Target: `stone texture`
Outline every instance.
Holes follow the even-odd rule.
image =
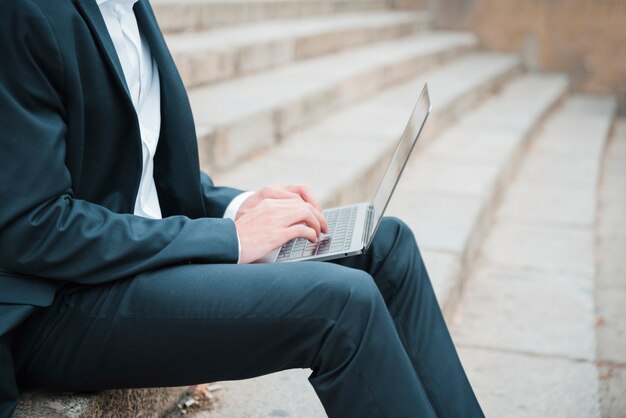
[[[596,280],[598,288],[613,288],[626,289],[626,236],[615,236],[611,237],[601,236],[597,243],[596,250],[599,258],[597,266],[597,273]],[[612,229],[619,228],[625,224],[617,224],[617,226],[613,226]]]
[[[223,390],[218,393],[220,401],[215,411],[205,411],[192,415],[196,418],[269,418],[281,417],[304,418],[322,418],[326,417],[324,410],[307,378],[312,372],[306,369],[294,369],[242,381],[222,382]]]
[[[613,101],[573,95],[551,115],[528,147],[522,168],[503,196],[496,220],[481,250],[481,258],[466,285],[453,322],[453,338],[461,348],[461,356],[487,416],[526,417],[600,416],[598,375],[595,362],[597,353],[616,359],[623,344],[623,301],[612,288],[594,294],[596,256],[594,252],[597,185],[604,146],[615,107]],[[505,111],[508,123],[523,122]],[[598,271],[602,269],[602,251]],[[602,313],[609,319],[605,324]],[[442,148],[441,153],[450,152]]]
[[[599,233],[606,237],[626,237],[626,210],[623,209],[626,208],[626,180],[618,186],[610,187],[604,187],[603,193],[605,197],[612,200],[612,204],[607,204],[606,200],[600,202],[602,214],[602,216],[606,221],[599,226]],[[624,179],[626,178],[626,171],[622,169],[626,166],[626,161],[618,174]],[[619,183],[618,179],[611,182],[614,183]],[[605,170],[605,175],[607,174]]]
[[[573,276],[531,273],[504,269],[484,267],[475,271],[465,287],[462,300],[457,308],[453,323],[455,341],[462,345],[486,347],[496,349],[588,360],[593,361],[595,357],[595,341],[593,291],[593,284],[590,279]]]
[[[258,150],[266,148],[282,139],[297,128],[305,126],[338,109],[412,77],[476,46],[473,38],[464,34],[442,33],[408,38],[398,41],[388,42],[299,63],[290,66],[192,91],[190,97],[196,123],[201,150],[211,157],[203,157],[203,162],[208,164],[211,172],[231,166],[236,162]]]
[[[356,13],[282,21],[272,21],[200,32],[168,35],[166,39],[186,86],[190,87],[253,73],[285,65],[290,63],[352,48],[360,45],[408,36],[424,30],[428,27],[429,15],[425,13],[395,11],[375,13]]]
[[[601,159],[616,109],[616,102],[611,98],[580,95],[576,95],[569,98],[553,116],[542,132],[540,138],[534,145],[530,152],[546,156],[554,156],[569,159],[585,159],[596,161]]]
[[[424,250],[422,254],[427,270],[437,298],[447,320],[451,319],[452,310],[456,304],[459,294],[458,284],[461,279],[460,275],[462,271],[461,266],[460,257],[448,253]]]
[[[208,29],[231,25],[250,23],[265,20],[276,20],[317,16],[353,11],[383,10],[388,4],[383,0],[264,0],[240,1],[218,0],[152,0],[151,3],[163,32],[186,31]]]
[[[583,189],[563,187],[557,188],[553,186],[541,183],[519,181],[507,189],[507,196],[498,212],[499,219],[528,223],[543,223],[569,225],[588,228],[592,228],[596,220],[596,199],[590,199],[588,191]]]
[[[589,278],[595,273],[594,249],[593,244],[594,238],[592,229],[582,229],[562,228],[545,225],[523,225],[510,222],[503,222],[495,225],[483,248],[483,254],[488,261],[496,265],[504,265],[530,271],[542,271],[554,274],[576,275]]]
[[[156,388],[106,391],[95,394],[66,394],[48,395],[27,393],[23,395],[14,416],[16,418],[43,417],[56,418],[94,418],[131,417],[144,418],[157,416],[175,405],[181,394],[185,392],[186,387],[175,388]]]
[[[248,189],[275,182],[296,181],[311,184],[314,191],[318,193],[324,202],[335,204],[370,199],[375,192],[391,152],[405,124],[409,113],[424,82],[428,79],[432,94],[440,94],[452,106],[454,97],[460,98],[471,96],[477,102],[483,95],[474,90],[485,84],[491,84],[498,75],[509,72],[516,62],[505,56],[480,54],[465,59],[407,83],[392,89],[360,104],[332,115],[311,128],[297,132],[267,152],[240,164],[235,168],[215,177],[218,183],[229,184]],[[458,115],[466,109],[456,106],[451,108],[443,104],[439,104],[428,123],[435,122]],[[465,83],[451,82],[469,69],[478,69],[481,64],[482,69],[465,78]],[[318,166],[316,170],[293,170],[294,165],[302,167]],[[320,158],[317,152],[328,151],[325,158]],[[359,149],[359,158],[354,158],[354,150]],[[427,136],[419,140],[427,144]],[[263,172],[263,176],[254,174]],[[326,181],[330,177],[335,181]]]
[[[597,174],[600,168],[600,160],[578,159],[566,159],[562,157],[537,155],[529,155],[526,160],[517,177],[522,181],[566,187],[582,189],[590,193],[594,193],[598,182]]]
[[[606,142],[612,122],[616,104],[614,100],[585,96],[575,96],[566,102],[552,118],[542,131],[537,141],[532,147],[518,177],[518,180],[563,188],[578,188],[594,195],[596,191],[600,169],[602,151]]]
[[[597,288],[602,289],[615,289],[620,292],[626,290],[626,138],[626,119],[619,119],[616,124],[614,134],[608,143],[600,186],[599,211],[597,231],[599,235],[597,245],[598,262]]]
[[[598,379],[594,363],[578,362],[560,358],[524,355],[515,353],[461,347],[459,353],[486,417],[527,418],[566,418],[577,417],[594,418],[601,417],[597,397],[598,391]]]
[[[607,239],[607,243],[600,243],[600,246],[607,246],[606,250],[614,254],[607,261],[617,266],[622,261],[622,273],[626,272],[626,266],[623,254],[626,254],[626,248],[619,237],[626,237],[626,119],[619,119],[615,125],[614,134],[607,146],[606,157],[600,184],[600,213],[598,231],[602,238]],[[606,275],[601,275],[600,279],[608,279]],[[609,241],[609,237],[616,239]]]
[[[507,86],[498,93],[498,99],[488,101],[468,114],[446,131],[424,152],[430,161],[443,160],[452,164],[457,164],[500,167],[495,180],[496,186],[506,184],[518,166],[526,143],[546,113],[556,104],[563,95],[567,86],[567,80],[559,75],[528,75],[505,85]]]
[[[422,161],[412,163],[406,170],[399,188],[409,193],[414,192],[420,192],[443,193],[470,196],[476,196],[487,195],[493,190],[500,171],[500,165],[503,160],[498,161],[491,164],[487,163],[478,164],[459,161],[426,159]]]
[[[447,252],[462,256],[467,246],[477,219],[480,215],[484,202],[480,197],[469,197],[439,194],[417,193],[404,193],[395,197],[389,208],[389,214],[397,216],[406,221],[413,231],[422,248],[430,250]]]
[[[602,417],[607,418],[622,418],[626,409],[626,396],[623,395],[626,393],[626,367],[615,367],[599,366],[600,386],[600,397]]]
[[[598,345],[598,359],[605,361],[620,363],[626,366],[626,289],[605,288],[607,289],[596,289],[596,300],[599,323],[597,331]]]
[[[623,417],[626,407],[626,335],[626,237],[624,230],[626,199],[626,184],[624,168],[626,161],[626,120],[622,119],[617,122],[615,131],[607,146],[600,190],[598,223],[597,258],[597,270],[595,299],[598,318],[596,330],[597,340],[597,355],[599,362],[598,372],[600,379],[600,398],[603,417]]]
[[[433,160],[442,159],[453,162],[471,162],[475,164],[493,164],[509,157],[520,144],[519,131],[514,129],[489,129],[477,122],[472,126],[456,125],[431,146],[427,152],[428,156]],[[488,124],[489,118],[484,116],[483,120]],[[473,113],[469,118],[476,117]],[[530,107],[519,109],[522,111]]]

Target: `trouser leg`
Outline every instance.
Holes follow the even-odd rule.
[[[0,418],[9,417],[14,411],[18,397],[17,389],[15,381],[12,356],[9,347],[10,344],[7,336],[0,335]]]
[[[298,263],[287,265],[190,265],[165,269],[109,284],[86,288],[77,288],[60,294],[52,307],[37,314],[26,323],[20,340],[21,350],[27,354],[18,373],[20,387],[67,391],[90,391],[114,388],[187,385],[210,381],[246,378],[290,368],[312,368],[310,381],[331,418],[376,417],[396,418],[433,417],[434,413],[380,294],[371,277],[362,271],[326,263]]]
[[[16,325],[20,323],[34,311],[35,307],[29,305],[9,304],[0,303],[0,317],[2,320],[0,323],[0,418],[8,418],[15,410],[19,395],[18,389],[15,376],[14,342],[16,338]]]
[[[409,228],[400,220],[393,218],[385,218],[367,254],[339,260],[338,264],[367,271],[374,279],[383,297],[395,324],[401,340],[410,358],[412,364],[436,412],[438,417],[480,417],[484,416],[463,369],[447,328],[414,237]]]

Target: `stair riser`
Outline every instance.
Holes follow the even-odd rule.
[[[544,123],[554,111],[563,102],[567,95],[565,88],[558,97],[547,105],[541,113],[541,117],[535,121],[534,125],[525,133],[522,140],[500,172],[496,184],[485,201],[478,220],[475,224],[465,248],[461,256],[461,268],[451,287],[446,299],[439,302],[447,320],[451,321],[463,291],[464,280],[468,278],[475,265],[475,261],[478,257],[478,253],[494,221],[496,210],[508,185],[509,185],[521,166],[525,153],[531,140],[541,129]]]
[[[327,15],[341,12],[356,11],[381,10],[386,7],[386,1],[374,0],[335,0],[331,1],[309,0],[297,1],[286,0],[276,1],[198,2],[194,1],[184,2],[153,2],[152,5],[161,28],[163,32],[174,32],[204,30],[231,25],[242,24],[267,20],[284,19]]]
[[[331,32],[309,36],[305,36],[294,39],[283,39],[272,42],[238,47],[226,50],[207,49],[190,52],[179,52],[173,51],[177,66],[185,83],[186,87],[190,88],[223,80],[248,75],[302,60],[336,52],[375,42],[400,38],[427,30],[429,26],[426,21],[416,21],[375,28],[362,28]]]
[[[538,113],[542,114],[524,134],[522,139],[499,174],[496,183],[485,199],[481,211],[468,240],[461,254],[461,266],[454,278],[448,291],[439,302],[447,320],[451,321],[463,290],[464,282],[473,268],[479,250],[493,222],[495,212],[502,195],[520,167],[529,142],[541,128],[544,122],[559,105],[567,95],[567,89],[564,89]],[[490,96],[493,91],[498,89],[510,79],[520,72],[518,68],[497,77],[455,100],[452,105],[431,115],[427,127],[422,135],[416,153],[420,152],[435,136],[440,135],[451,122],[472,109],[476,104]],[[377,189],[379,180],[385,171],[387,163],[395,146],[391,143],[386,153],[382,154],[380,159],[359,175],[355,177],[353,182],[333,191],[331,195],[323,197],[323,204],[328,207],[337,206],[371,198]]]
[[[521,72],[521,67],[515,67],[493,78],[456,99],[451,104],[432,113],[424,130],[420,137],[419,144],[414,151],[415,155],[419,154],[436,136],[441,134],[453,121],[472,109],[479,102],[489,97],[492,93]],[[389,159],[395,148],[396,143],[391,141],[387,150],[374,164],[354,178],[353,182],[342,186],[334,190],[332,195],[327,196],[322,199],[325,207],[332,207],[370,199],[375,193],[379,185],[380,180],[386,170]]]
[[[245,121],[237,121],[227,126],[221,126],[209,132],[199,129],[198,136],[201,164],[204,169],[214,173],[221,171],[259,151],[270,147],[298,128],[303,127],[344,106],[372,95],[384,89],[400,83],[452,60],[474,49],[474,45],[464,45],[427,55],[414,56],[399,62],[377,68],[290,103],[285,103],[269,112],[252,116]]]

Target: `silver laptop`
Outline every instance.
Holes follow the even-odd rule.
[[[315,243],[310,243],[307,239],[299,238],[288,242],[278,249],[262,258],[259,262],[274,263],[314,260],[319,261],[339,258],[363,253],[368,250],[401,175],[420,135],[431,110],[431,104],[427,85],[425,85],[421,93],[382,180],[373,201],[328,209],[323,211],[329,227],[329,232],[321,235],[320,239]]]

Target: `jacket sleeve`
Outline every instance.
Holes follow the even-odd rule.
[[[65,163],[65,154],[67,126],[64,109],[64,74],[60,51],[49,22],[35,3],[28,1],[0,1],[0,266],[25,275],[93,284],[115,280],[169,265],[190,262],[215,263],[236,263],[238,258],[238,244],[234,223],[228,219],[192,219],[182,216],[153,220],[132,215],[115,213],[99,205],[74,197],[70,175]]]
[[[223,217],[225,211],[232,200],[240,194],[245,192],[242,190],[228,187],[214,186],[212,179],[208,175],[201,171],[201,181],[204,201],[207,212],[207,216],[212,217]]]

